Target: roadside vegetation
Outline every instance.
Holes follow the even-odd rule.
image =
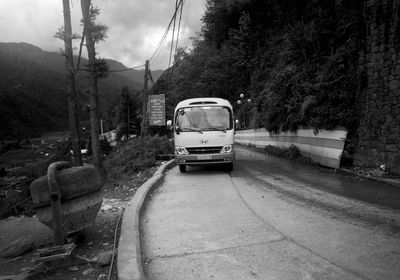
[[[287,148],[269,145],[268,145],[263,148],[257,148],[256,145],[252,144],[247,144],[246,147],[253,150],[263,153],[267,155],[270,155],[286,159],[297,162],[304,165],[317,165],[308,157],[303,156],[297,146],[293,145],[293,144]]]
[[[265,128],[269,131],[294,131],[300,126],[308,126],[316,129],[331,129],[337,126],[343,126],[351,130],[357,125],[356,94],[362,87],[362,77],[357,76],[357,63],[364,31],[362,10],[364,1],[299,1],[295,0],[283,1],[262,1],[258,0],[240,1],[225,1],[207,0],[201,33],[193,40],[194,46],[193,50],[182,49],[177,53],[174,66],[165,73],[157,82],[155,88],[156,93],[166,93],[169,97],[167,101],[167,113],[172,114],[173,103],[189,97],[210,96],[220,97],[230,100],[235,106],[240,94],[252,100],[244,112],[248,128]],[[243,108],[237,107],[238,112]]]
[[[171,155],[174,151],[173,143],[167,137],[151,136],[147,136],[145,137],[139,137],[125,142],[113,149],[107,157],[104,162],[108,175],[113,178],[121,176],[132,175],[156,165],[157,160],[156,158],[162,155]]]

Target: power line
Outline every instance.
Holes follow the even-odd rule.
[[[169,57],[169,61],[168,68],[170,68],[172,54],[174,43],[175,34],[176,20],[176,15],[174,16],[173,25],[172,39],[170,53]],[[175,13],[178,9],[178,0],[176,0],[175,7]]]
[[[150,61],[158,56],[165,43],[165,39],[168,33],[169,29],[169,27],[168,27],[159,43],[154,53],[149,60]]]
[[[176,55],[178,47],[179,37],[181,24],[182,16],[184,1],[184,0],[182,2],[182,6],[180,10],[180,14],[178,26],[177,36],[175,50],[175,55]]]
[[[162,48],[165,43],[165,40],[173,22],[175,19],[177,14],[182,7],[183,0],[179,0],[179,2],[171,19],[156,49],[152,56],[150,57],[149,61],[150,61],[156,57],[160,52]]]
[[[133,67],[123,69],[119,69],[109,70],[109,72],[120,72],[127,71],[143,67],[146,65],[144,64],[142,65],[141,65]]]
[[[170,53],[169,66],[167,67],[170,67],[171,60],[173,47],[174,46],[175,30],[176,17],[179,12],[180,14],[178,25],[178,28],[177,37],[175,45],[175,52],[176,54],[179,37],[179,33],[181,22],[182,16],[183,4],[184,0],[176,0],[174,13],[165,31],[156,48],[154,52],[148,61],[150,61],[158,56],[165,45],[167,36],[172,25],[172,23],[174,23],[172,40]],[[109,72],[122,72],[131,70],[143,67],[146,65],[144,64],[133,67],[131,67],[123,69],[117,69],[109,70]]]

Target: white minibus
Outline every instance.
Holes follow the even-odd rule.
[[[195,98],[182,101],[177,105],[174,111],[174,132],[175,154],[175,161],[179,166],[180,172],[185,173],[187,165],[199,165],[224,164],[226,171],[231,171],[235,160],[234,143],[234,120],[232,106],[227,100],[219,98]]]

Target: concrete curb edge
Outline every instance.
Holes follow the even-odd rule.
[[[140,241],[140,216],[142,207],[151,189],[159,183],[163,177],[166,170],[174,165],[174,160],[171,160],[160,166],[151,178],[144,183],[137,191],[125,210],[123,220],[122,218],[121,232],[119,240],[117,264],[117,274],[119,280],[146,280],[146,276],[144,274],[142,265]]]
[[[352,175],[356,177],[358,177],[366,179],[383,183],[396,187],[400,187],[400,180],[382,178],[378,177],[362,175],[363,174],[357,174],[357,173],[347,169],[341,168],[338,169],[338,170],[344,173]]]

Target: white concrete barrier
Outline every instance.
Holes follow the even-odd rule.
[[[313,161],[322,165],[334,168],[339,168],[340,160],[343,150],[345,141],[347,134],[347,130],[343,128],[339,128],[335,130],[324,130],[317,133],[314,133],[313,129],[304,128],[296,130],[298,132],[283,132],[275,134],[262,129],[236,131],[235,139],[235,143],[247,145],[248,144],[252,144],[259,148],[263,148],[269,145],[283,148],[287,148],[294,144],[298,148],[303,156],[310,157]]]

